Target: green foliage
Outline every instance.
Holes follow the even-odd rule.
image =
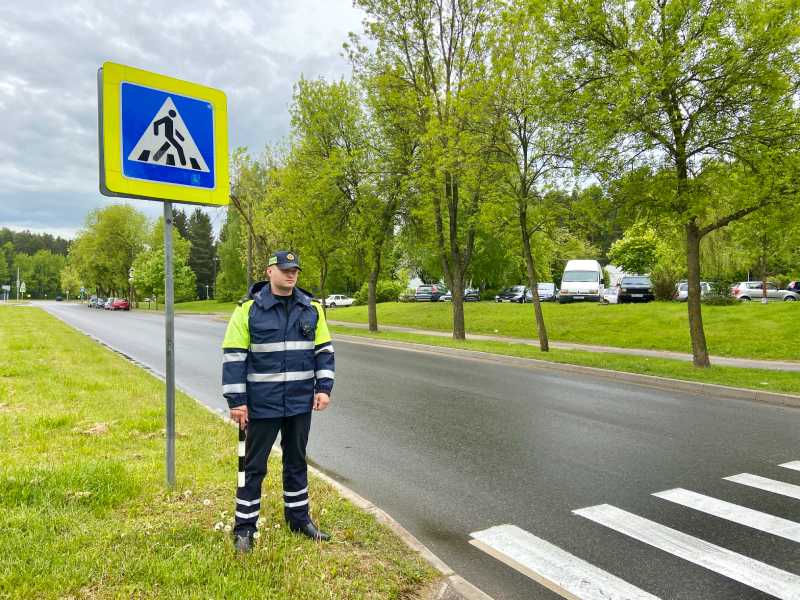
[[[228,207],[226,221],[221,230],[218,251],[219,263],[215,291],[215,298],[220,302],[227,302],[239,300],[247,291],[247,276],[245,264],[241,256],[243,233],[243,229],[238,211],[233,207]]]
[[[398,301],[400,296],[406,291],[406,283],[392,280],[378,280],[376,284],[376,302],[393,302]],[[354,304],[359,305],[366,305],[368,300],[368,282],[364,282],[360,289],[354,296]]]
[[[629,228],[621,239],[613,243],[608,254],[608,258],[611,263],[621,268],[628,273],[646,274],[650,272],[656,262],[658,254],[658,242],[657,235],[654,229],[641,222]]]
[[[215,251],[213,233],[210,218],[202,209],[198,208],[193,211],[188,220],[188,237],[184,237],[190,242],[190,250],[188,262],[196,277],[198,297],[205,298],[214,283],[213,278]],[[180,229],[176,225],[176,232]]]
[[[34,255],[16,254],[14,260],[14,269],[19,268],[20,281],[26,283],[26,295],[35,298],[54,298],[59,292],[61,288],[60,281],[60,274],[67,260],[62,255],[54,254],[47,250],[38,250]]]
[[[161,217],[150,230],[147,249],[140,253],[136,258],[133,265],[134,271],[134,283],[139,297],[148,296],[155,296],[163,299],[165,292],[165,276],[164,271],[165,259],[163,238],[164,234],[164,221]],[[188,264],[188,260],[190,249],[190,242],[182,238],[177,230],[173,229],[173,252],[174,290],[175,302],[183,302],[196,299],[196,276]]]
[[[71,242],[58,236],[55,237],[47,233],[33,233],[29,231],[15,231],[4,227],[0,229],[0,246],[11,244],[11,252],[32,255],[41,250],[46,250],[59,255],[66,256]]]

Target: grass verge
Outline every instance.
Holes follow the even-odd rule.
[[[686,304],[675,302],[654,302],[645,304],[603,305],[597,303],[571,304],[543,303],[543,312],[550,340],[619,347],[691,352]],[[800,317],[800,302],[764,304],[757,303],[703,307],[703,321],[711,355],[780,360],[798,360],[796,324]],[[495,334],[514,337],[536,338],[533,308],[531,304],[498,304],[493,302],[465,303],[466,332],[476,334]],[[379,324],[445,331],[452,331],[452,311],[449,303],[390,303],[378,304]],[[328,318],[334,320],[367,323],[367,306],[337,308],[328,312]]]
[[[257,549],[245,558],[235,555],[227,529],[231,525],[236,466],[236,432],[182,393],[177,396],[177,491],[166,491],[164,482],[163,383],[36,308],[0,307],[0,336],[5,350],[0,356],[0,557],[0,597],[17,598],[267,598],[271,599],[414,598],[438,575],[386,527],[338,496],[334,489],[313,478],[310,486],[313,515],[335,538],[331,544],[316,544],[289,532],[283,522],[279,463],[271,460],[262,503],[262,523]]]
[[[370,332],[364,329],[332,325],[331,330],[335,333],[380,339],[400,341],[452,348],[457,348],[503,355],[578,365],[692,381],[782,393],[800,395],[800,373],[718,366],[707,369],[696,369],[691,363],[669,359],[639,357],[617,354],[552,349],[544,354],[535,347],[514,343],[487,341],[460,341],[434,336],[395,332]]]

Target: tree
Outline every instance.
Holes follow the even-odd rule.
[[[210,219],[205,212],[198,208],[191,213],[188,223],[188,239],[191,245],[188,263],[196,275],[197,285],[197,296],[203,298],[207,296],[209,288],[213,287],[214,283],[213,278],[215,251],[212,227]]]
[[[173,225],[183,239],[190,239],[190,222],[187,218],[185,211],[179,208],[173,208]]]
[[[608,257],[609,261],[629,273],[645,274],[650,272],[655,265],[658,257],[658,239],[655,230],[644,223],[640,222],[628,229],[623,237],[612,244]]]
[[[483,176],[481,154],[485,149],[484,134],[472,125],[485,109],[486,93],[485,81],[488,52],[486,38],[495,5],[487,0],[467,0],[459,2],[434,1],[409,3],[402,0],[357,0],[355,4],[368,14],[364,24],[374,47],[360,46],[355,50],[364,66],[391,78],[390,85],[400,91],[397,97],[413,99],[410,103],[404,101],[393,107],[420,132],[420,147],[414,184],[422,195],[428,199],[432,215],[435,242],[443,273],[452,292],[453,338],[465,339],[463,296],[465,279],[474,247],[479,209],[487,183]]]
[[[79,295],[81,287],[83,287],[79,272],[75,266],[68,263],[62,268],[60,275],[60,285],[62,292],[75,296]]]
[[[761,193],[739,204],[728,201],[710,206],[699,182],[708,164],[733,163],[791,190],[793,184],[777,175],[772,167],[798,146],[798,119],[794,104],[798,87],[798,54],[800,47],[800,7],[792,0],[778,0],[768,3],[746,0],[556,0],[549,21],[560,40],[560,51],[554,56],[553,67],[562,70],[565,83],[580,94],[577,113],[584,118],[591,134],[584,158],[601,172],[611,167],[662,163],[670,167],[672,195],[654,209],[682,224],[686,248],[689,295],[688,310],[694,365],[702,368],[710,365],[700,303],[700,245],[704,236],[760,209],[775,198],[774,194]]]
[[[218,247],[218,256],[219,260],[214,294],[217,301],[230,301],[240,299],[247,291],[247,273],[245,267],[245,262],[242,257],[242,237],[243,229],[239,213],[234,207],[229,207],[227,211],[226,220],[220,233],[220,241]]]
[[[134,272],[134,279],[133,284],[138,292],[147,296],[165,297],[165,280],[164,221],[162,216],[150,229],[146,249],[138,254],[133,264]],[[183,302],[196,299],[196,276],[188,264],[190,249],[190,242],[182,237],[178,231],[173,231],[173,252],[174,296],[175,302]]]

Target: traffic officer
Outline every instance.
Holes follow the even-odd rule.
[[[244,474],[240,473],[235,512],[234,544],[241,553],[252,550],[260,506],[262,482],[265,476],[268,454],[280,430],[283,464],[284,515],[290,529],[318,541],[329,540],[329,535],[318,529],[310,518],[309,509],[306,451],[312,410],[323,410],[328,406],[334,382],[334,349],[321,305],[311,299],[312,294],[296,286],[300,267],[297,255],[288,251],[277,251],[269,257],[266,273],[269,281],[255,282],[246,299],[233,311],[223,343],[223,394],[229,405],[231,417],[246,433],[246,442],[240,445],[240,454],[244,454]]]

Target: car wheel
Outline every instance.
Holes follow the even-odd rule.
[[[751,300],[751,298],[747,296],[744,296],[740,298],[740,302],[750,302]]]
[[[330,308],[334,308],[336,306],[335,302],[333,302],[330,304]]]
[[[784,299],[785,302],[795,302],[796,300],[796,298],[792,296],[786,296]]]

